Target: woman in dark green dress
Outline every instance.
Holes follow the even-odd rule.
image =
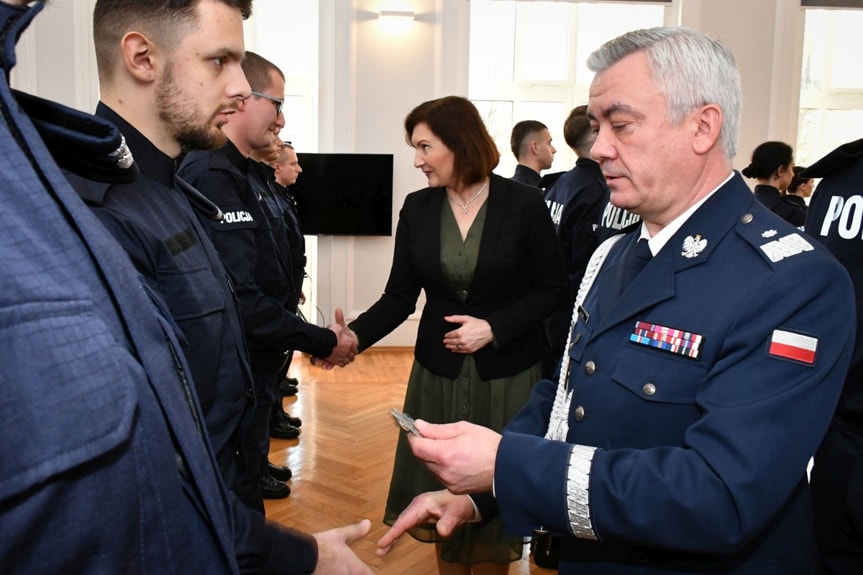
[[[499,431],[528,399],[533,384],[540,379],[540,324],[550,313],[568,302],[567,281],[553,226],[544,203],[535,189],[492,174],[500,155],[473,103],[462,97],[446,97],[419,105],[405,119],[406,138],[415,151],[415,165],[428,177],[429,187],[408,195],[401,209],[390,276],[381,299],[349,325],[358,337],[360,350],[366,349],[401,324],[414,311],[421,289],[427,295],[418,330],[415,357],[404,403],[404,412],[435,424],[466,420]],[[443,541],[432,525],[410,531],[418,540],[437,543],[441,574],[506,573],[510,562],[520,559],[524,534],[503,534],[498,520],[484,525],[466,525]],[[412,455],[404,436],[400,436],[384,521],[391,525],[414,496],[442,486]]]

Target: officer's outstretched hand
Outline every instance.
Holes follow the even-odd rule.
[[[467,495],[456,495],[446,490],[422,493],[414,498],[411,503],[399,516],[393,525],[377,543],[378,547],[376,554],[381,557],[387,554],[406,531],[418,525],[432,523],[436,523],[436,529],[442,537],[448,537],[458,525],[475,520],[475,510],[472,502]]]
[[[367,518],[357,523],[313,534],[318,544],[318,561],[313,575],[372,575],[372,570],[356,556],[349,546],[350,543],[367,535],[372,524]]]
[[[408,440],[414,455],[452,492],[456,494],[477,493],[491,491],[497,451],[501,438],[500,434],[485,427],[463,421],[447,424],[436,425],[417,419],[415,424],[422,437],[407,434]]]

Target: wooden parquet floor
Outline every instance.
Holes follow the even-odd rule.
[[[389,414],[390,407],[401,407],[413,356],[410,348],[373,348],[361,354],[348,368],[326,371],[310,366],[306,357],[296,354],[289,375],[300,380],[299,392],[295,397],[284,399],[285,410],[303,421],[301,437],[296,440],[271,440],[270,461],[289,465],[293,472],[292,493],[288,499],[266,501],[267,517],[288,526],[312,533],[348,524],[366,517],[373,522],[369,536],[351,545],[355,552],[378,574],[395,575],[432,575],[438,573],[433,545],[419,543],[409,537],[403,537],[387,557],[377,558],[375,542],[389,529],[382,521],[397,437],[399,430]],[[526,547],[522,560],[511,565],[510,575],[551,575],[557,571],[538,567],[529,561]]]

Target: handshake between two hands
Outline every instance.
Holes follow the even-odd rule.
[[[327,370],[333,369],[335,366],[344,367],[353,361],[358,352],[358,337],[346,324],[342,308],[335,308],[335,322],[326,327],[334,332],[337,338],[337,344],[333,349],[331,354],[325,358],[311,358],[312,364]]]

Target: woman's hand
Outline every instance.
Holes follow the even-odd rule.
[[[494,340],[494,336],[490,324],[485,320],[466,315],[453,315],[443,317],[447,322],[461,324],[459,328],[444,334],[443,345],[452,352],[468,354],[478,351]]]

